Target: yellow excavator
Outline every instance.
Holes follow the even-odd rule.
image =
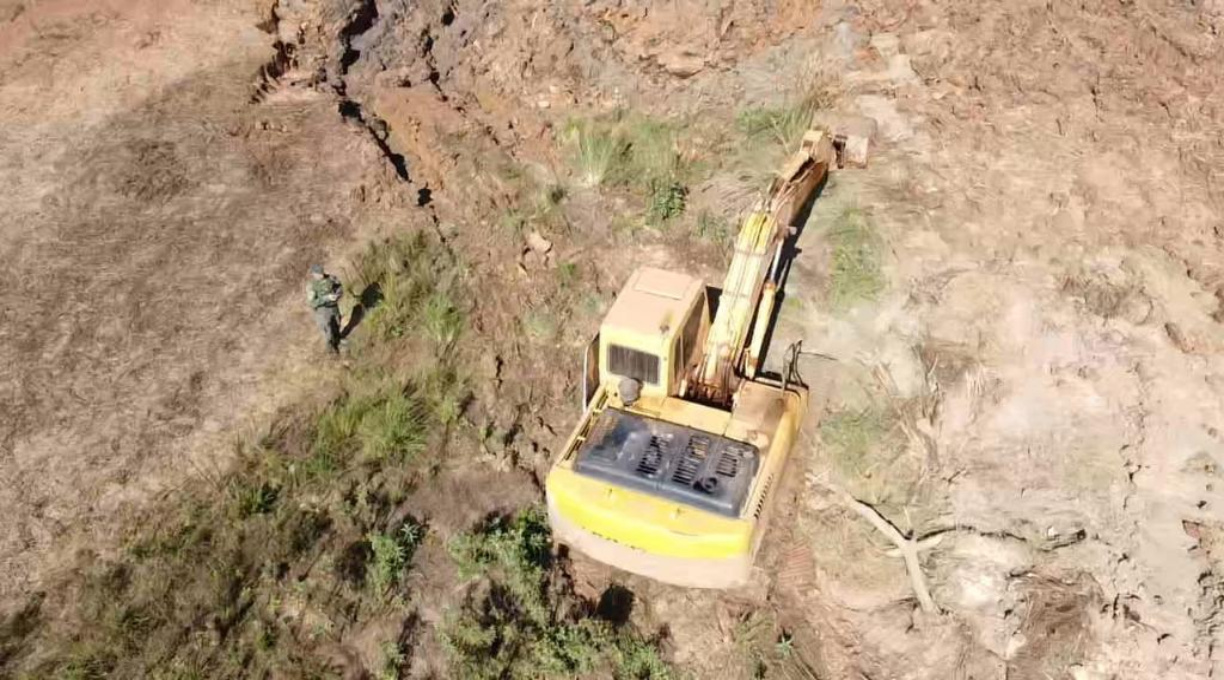
[[[546,480],[547,507],[555,540],[598,561],[661,581],[687,587],[726,588],[747,584],[773,505],[773,497],[808,404],[807,388],[789,381],[789,365],[778,378],[761,375],[760,364],[784,269],[783,246],[795,232],[794,221],[803,211],[830,170],[842,164],[847,140],[810,129],[754,210],[743,221],[715,310],[702,280],[683,274],[646,266],[633,272],[609,310],[585,355],[583,375],[584,414]]]

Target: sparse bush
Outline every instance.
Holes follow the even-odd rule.
[[[564,262],[559,265],[556,270],[558,286],[563,289],[567,289],[573,286],[579,280],[580,274],[578,265],[573,262]]]
[[[857,478],[866,474],[873,463],[871,456],[873,448],[883,443],[890,427],[887,415],[882,411],[873,407],[860,410],[841,411],[830,415],[820,425],[821,438],[827,449],[831,453],[840,472],[848,478]]]
[[[556,577],[551,557],[551,541],[543,512],[533,508],[510,520],[498,519],[478,531],[458,537],[448,546],[462,577],[477,580],[463,607],[449,616],[441,634],[457,676],[466,679],[509,679],[568,678],[600,668],[611,668],[617,678],[662,680],[670,677],[670,671],[658,656],[657,647],[625,630],[615,630],[605,621],[578,616],[565,582]]]
[[[239,480],[235,480],[228,488],[239,518],[245,519],[255,515],[266,514],[274,508],[281,489],[266,482],[254,485]]]
[[[415,553],[424,534],[424,528],[408,520],[396,531],[388,533],[373,532],[367,535],[370,548],[370,561],[366,568],[366,578],[376,594],[383,595],[399,583],[406,568]]]
[[[398,680],[402,677],[402,673],[407,660],[407,656],[399,641],[386,641],[379,647],[383,657],[382,665],[375,674],[375,680]]]
[[[621,179],[627,183],[640,182],[673,182],[679,180],[683,170],[681,156],[678,149],[677,128],[672,124],[644,116],[628,116],[624,121],[622,130],[628,145],[628,157],[624,170],[631,175]]]
[[[832,250],[832,261],[830,269],[829,296],[833,309],[844,310],[859,302],[873,300],[884,288],[884,280],[880,265],[880,243],[865,215],[859,209],[848,209],[841,214],[827,234]]]
[[[732,227],[729,221],[708,211],[702,211],[697,218],[697,236],[703,240],[725,247],[730,243],[732,235]]]
[[[664,180],[656,180],[651,182],[650,195],[650,204],[648,210],[648,220],[653,224],[661,224],[683,213],[686,207],[687,195],[687,189],[677,182]]]
[[[812,115],[812,111],[802,104],[769,108],[761,107],[743,110],[737,117],[736,124],[741,133],[752,140],[773,143],[788,150],[796,147],[803,134],[809,127]]]
[[[526,312],[522,318],[523,329],[533,342],[544,344],[550,343],[556,340],[559,330],[558,323],[552,312],[541,306]]]

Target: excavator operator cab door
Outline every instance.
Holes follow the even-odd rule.
[[[701,358],[701,349],[704,344],[710,323],[708,304],[705,290],[703,289],[684,321],[681,332],[677,335],[673,349],[673,358],[672,366],[675,374],[671,382],[671,396],[682,396],[685,390],[685,381],[699,363]]]
[[[581,397],[581,408],[584,412],[589,406],[596,393],[600,380],[599,344],[600,336],[598,331],[588,344],[584,353],[582,372]]]

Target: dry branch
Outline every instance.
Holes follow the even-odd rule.
[[[897,553],[904,559],[913,592],[924,612],[936,614],[941,611],[932,598],[920,565],[919,554],[922,550],[932,547],[939,542],[940,536],[928,536],[921,539],[909,539],[873,506],[856,498],[843,488],[822,480],[815,481],[838,496],[844,504],[865,519],[894,544]]]

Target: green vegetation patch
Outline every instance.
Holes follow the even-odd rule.
[[[552,563],[550,534],[544,513],[536,507],[509,519],[496,519],[476,531],[456,537],[448,546],[461,576],[471,579],[469,594],[459,610],[450,612],[441,634],[457,678],[480,680],[507,680],[575,677],[598,670],[610,670],[614,678],[662,680],[673,676],[652,641],[644,639],[626,627],[617,628],[605,621],[589,616]]]
[[[852,208],[845,211],[836,219],[827,236],[831,249],[829,296],[831,306],[836,310],[846,310],[858,303],[875,299],[886,287],[880,263],[881,243],[862,210]]]
[[[829,414],[820,425],[822,450],[839,483],[855,497],[876,507],[897,522],[905,531],[925,521],[935,505],[934,489],[924,468],[923,454],[915,449],[904,433],[896,409],[874,405],[859,409],[849,409]]]
[[[317,420],[309,470],[317,474],[334,473],[351,463],[354,458],[363,463],[378,464],[385,462],[402,464],[410,461],[425,448],[430,420],[427,406],[416,390],[389,383],[379,390],[365,394],[343,396],[322,412]]]
[[[464,323],[464,314],[453,298],[458,286],[448,266],[454,264],[419,232],[412,236],[407,236],[372,244],[353,264],[349,293],[355,295],[363,317],[361,323],[370,343],[385,342],[424,330],[440,345],[450,345],[456,340]]]
[[[878,466],[877,448],[887,445],[893,424],[886,412],[880,409],[870,407],[860,410],[839,411],[830,415],[821,422],[820,430],[822,441],[842,475],[849,478],[860,478],[873,472],[873,467]]]
[[[621,111],[609,116],[572,120],[567,123],[561,137],[580,184],[587,187],[612,186],[625,187],[646,199],[645,221],[654,225],[660,225],[683,214],[687,206],[688,187],[696,167],[681,149],[680,126],[676,123]]]

